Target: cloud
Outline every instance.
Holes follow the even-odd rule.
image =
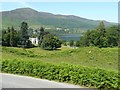
[[[23,1],[18,0],[16,1],[26,7],[32,8],[32,6],[30,6],[27,2],[23,2]]]

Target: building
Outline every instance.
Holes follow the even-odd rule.
[[[29,39],[32,43],[33,44],[39,45],[38,44],[38,38],[37,37],[35,38],[29,38]]]

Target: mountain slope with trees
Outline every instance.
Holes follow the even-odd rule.
[[[12,10],[10,11],[6,11],[0,12],[1,14],[2,12],[2,22],[3,20],[2,24],[4,29],[13,25],[15,28],[19,27],[20,23],[20,22],[24,21],[28,22],[31,27],[34,28],[39,28],[40,25],[47,28],[57,28],[72,29],[83,30],[92,29],[96,27],[100,22],[101,21],[96,20],[92,20],[72,15],[57,15],[50,13],[43,12],[39,12],[33,9],[29,8],[21,8],[19,9]],[[104,21],[105,25],[108,26],[114,24],[112,23],[111,23]]]

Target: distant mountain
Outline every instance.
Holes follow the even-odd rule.
[[[48,28],[57,28],[72,29],[76,29],[83,30],[92,29],[96,27],[99,23],[101,21],[97,20],[92,20],[72,15],[57,15],[50,13],[43,12],[39,12],[33,9],[29,8],[20,8],[18,9],[13,10],[9,11],[5,11],[1,12],[0,13],[2,13],[2,22],[3,28],[7,28],[9,26],[13,26],[17,28],[19,27],[21,22],[24,21],[28,22],[29,26],[32,28],[38,28],[42,26]],[[104,21],[106,26],[108,26],[113,24],[115,23],[109,23],[111,22]]]

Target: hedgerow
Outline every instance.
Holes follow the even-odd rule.
[[[118,74],[114,72],[110,71],[108,71],[96,68],[91,68],[78,66],[66,64],[56,64],[46,63],[36,60],[37,61],[27,60],[3,60],[2,63],[2,72],[11,73],[15,74],[26,75],[41,78],[51,80],[56,80],[62,82],[67,82],[79,85],[83,85],[89,87],[93,87],[101,89],[101,88],[108,89],[113,89],[117,90],[119,89],[118,82],[118,78],[120,78]]]

